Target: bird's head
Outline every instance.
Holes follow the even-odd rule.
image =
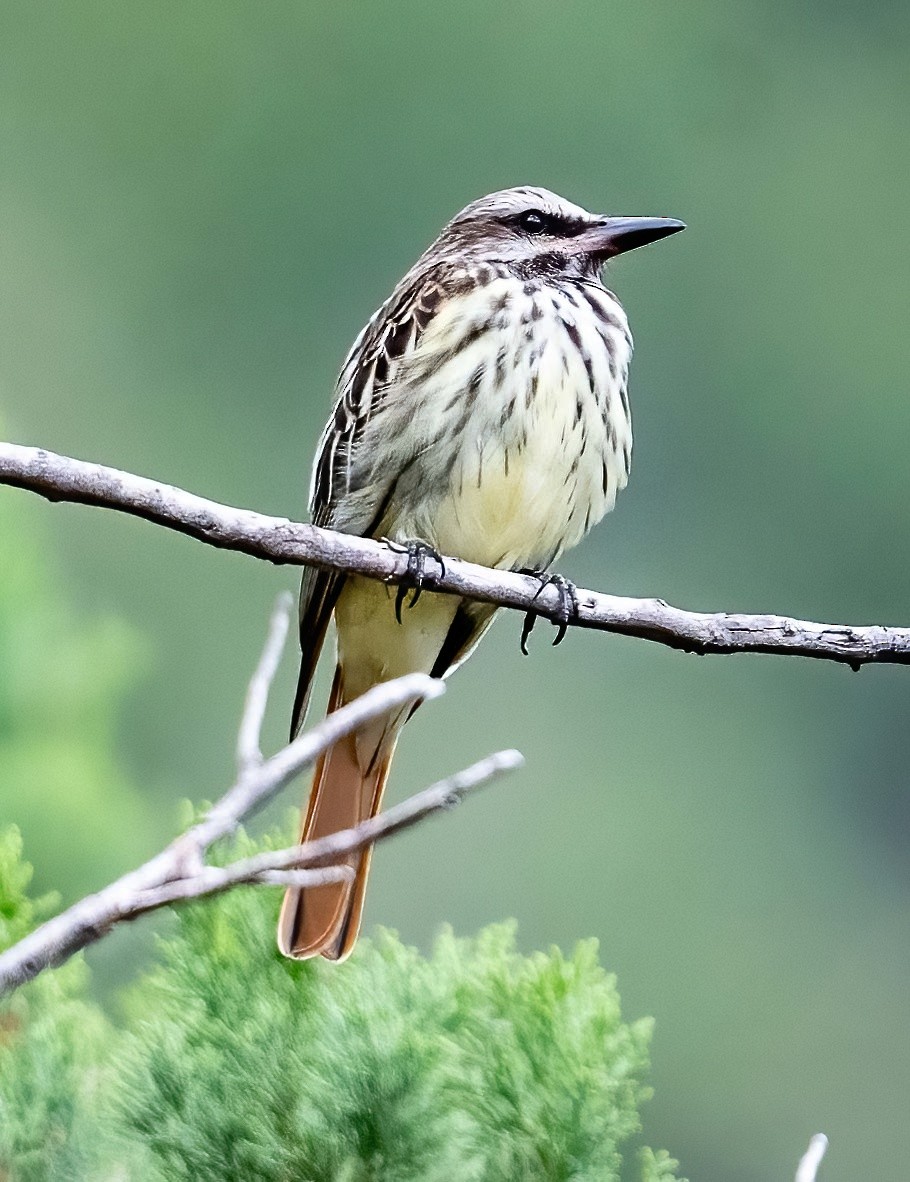
[[[570,274],[582,277],[595,276],[610,258],[685,229],[683,222],[671,218],[610,216],[591,213],[548,190],[535,187],[520,187],[499,191],[471,202],[447,224],[429,253],[461,257],[467,262],[505,263],[523,275]]]

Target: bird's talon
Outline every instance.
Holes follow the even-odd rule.
[[[400,543],[387,538],[382,539],[395,553],[407,554],[407,566],[404,576],[399,580],[395,603],[395,613],[398,624],[402,623],[402,607],[410,591],[414,591],[407,605],[409,609],[413,608],[420,598],[428,577],[426,569],[426,560],[428,555],[436,561],[444,576],[445,567],[441,557],[435,549],[424,542],[413,540]]]
[[[560,575],[538,570],[524,570],[520,572],[539,579],[540,584],[532,598],[532,602],[536,600],[547,586],[553,585],[558,590],[559,600],[557,610],[551,618],[557,629],[557,633],[552,643],[554,647],[560,644],[566,635],[569,624],[578,616],[578,599],[575,585]],[[541,613],[530,609],[525,616],[520,641],[521,652],[528,656],[527,641],[538,617]]]
[[[525,615],[520,640],[520,651],[525,656],[529,656],[529,651],[527,647],[527,642],[538,618],[537,613],[529,610]]]
[[[409,590],[408,586],[404,581],[398,584],[395,602],[395,613],[398,624],[402,624],[401,608]]]

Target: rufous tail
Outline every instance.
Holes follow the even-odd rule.
[[[318,760],[300,840],[304,843],[354,826],[378,813],[400,724],[384,722],[340,740]],[[278,947],[284,955],[300,960],[320,955],[337,962],[346,958],[352,950],[360,928],[371,855],[371,847],[351,856],[348,863],[354,870],[354,879],[305,888],[289,888],[285,895],[278,924]],[[336,670],[328,707],[329,714],[346,703],[340,666]]]

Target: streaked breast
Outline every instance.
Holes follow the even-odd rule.
[[[412,362],[413,388],[420,404],[412,409],[428,439],[419,477],[438,493],[421,505],[415,497],[405,525],[447,553],[499,567],[544,567],[575,543],[612,508],[617,493],[627,482],[632,440],[626,387],[632,344],[626,317],[617,300],[605,289],[578,283],[523,282],[512,277],[497,279],[454,302],[437,317]]]

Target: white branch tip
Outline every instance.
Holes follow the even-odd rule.
[[[795,1177],[795,1182],[816,1182],[817,1171],[826,1153],[829,1142],[825,1134],[820,1133],[812,1136],[807,1150],[801,1159]]]

